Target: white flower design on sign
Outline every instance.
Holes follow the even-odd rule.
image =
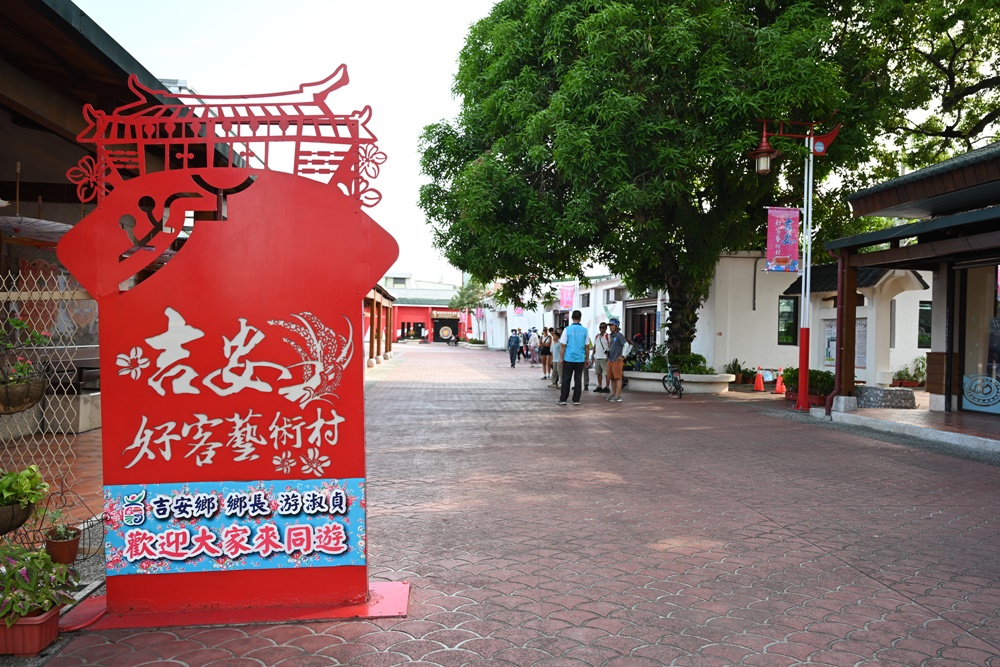
[[[290,473],[293,468],[297,465],[297,463],[288,451],[282,452],[280,456],[276,456],[272,458],[272,462],[275,467],[276,471],[286,474]]]
[[[143,349],[137,346],[130,349],[129,355],[119,354],[116,359],[116,364],[119,368],[118,375],[130,375],[133,380],[138,380],[142,374],[142,370],[148,367],[150,362],[143,355]]]
[[[312,474],[321,477],[325,468],[330,465],[330,460],[328,456],[320,455],[319,448],[311,448],[307,450],[307,457],[298,457],[302,464],[302,471],[306,474]]]

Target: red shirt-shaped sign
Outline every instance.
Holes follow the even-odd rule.
[[[331,111],[327,96],[348,81],[343,66],[327,80],[275,95],[235,98],[201,96],[193,101],[146,89],[130,79],[138,100],[109,114],[85,108],[90,125],[78,139],[96,144],[96,158],[87,158],[68,175],[78,183],[82,200],[97,198],[97,208],[65,236],[57,249],[61,261],[99,302],[108,608],[111,613],[240,607],[333,605],[362,601],[367,596],[362,314],[363,298],[397,258],[397,243],[364,212],[381,198],[369,185],[384,159],[367,127],[370,109],[338,116]]]

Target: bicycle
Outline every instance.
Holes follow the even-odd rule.
[[[665,390],[668,395],[677,395],[678,399],[682,399],[684,390],[683,383],[679,369],[676,367],[668,367],[668,372],[662,378],[662,383]]]

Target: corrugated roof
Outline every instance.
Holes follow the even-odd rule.
[[[811,281],[811,293],[837,292],[837,263],[812,266],[810,271]],[[863,267],[858,269],[857,288],[868,288],[876,286],[890,269]],[[788,296],[801,294],[801,275],[782,293]],[[929,286],[918,273],[913,272],[917,279],[926,290]]]

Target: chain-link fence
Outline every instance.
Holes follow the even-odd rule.
[[[95,530],[101,509],[100,490],[100,376],[98,362],[97,304],[64,269],[46,259],[19,259],[11,261],[7,275],[0,279],[0,372],[0,471],[17,471],[36,464],[51,491],[28,521],[7,537],[23,543],[41,544],[45,532],[55,520],[82,529],[85,539],[79,552],[82,559],[101,550],[101,530]]]

